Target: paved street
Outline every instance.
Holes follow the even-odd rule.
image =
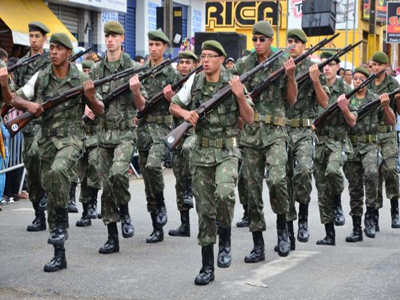
[[[5,206],[0,214],[0,299],[286,299],[400,299],[400,230],[390,229],[390,205],[388,199],[381,211],[380,231],[375,239],[364,238],[363,242],[352,244],[347,243],[343,240],[351,231],[352,226],[349,211],[349,199],[347,189],[342,197],[346,216],[346,226],[336,228],[336,247],[316,246],[316,241],[324,236],[324,229],[319,220],[316,191],[314,187],[310,212],[310,223],[311,237],[308,243],[296,243],[296,249],[286,258],[280,258],[273,250],[276,241],[275,218],[267,200],[265,210],[268,231],[264,234],[266,249],[266,261],[258,264],[246,264],[242,261],[252,248],[252,238],[247,229],[232,228],[233,263],[229,269],[216,268],[216,279],[209,286],[201,287],[195,286],[193,282],[201,267],[201,252],[196,240],[197,220],[195,210],[190,211],[192,236],[188,238],[168,237],[168,230],[179,226],[180,222],[174,196],[174,177],[170,169],[165,171],[167,208],[169,220],[165,228],[164,242],[152,245],[146,244],[145,239],[152,232],[150,216],[146,210],[143,181],[131,177],[131,198],[130,209],[135,228],[135,237],[123,240],[120,233],[120,252],[112,255],[100,255],[97,250],[106,241],[107,231],[101,220],[95,220],[89,228],[76,228],[75,223],[80,217],[81,205],[79,205],[80,214],[70,214],[69,238],[66,244],[68,268],[56,273],[43,273],[43,267],[53,256],[53,247],[47,243],[48,232],[28,233],[25,228],[33,220],[33,211],[29,201],[25,200]],[[241,218],[243,212],[241,206],[237,203],[234,223]],[[268,199],[266,186],[263,199]]]

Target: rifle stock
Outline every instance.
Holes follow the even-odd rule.
[[[187,131],[191,128],[192,128],[192,124],[186,121],[182,123],[166,136],[164,139],[168,148],[172,151],[179,143]]]
[[[162,91],[157,94],[151,99],[149,100],[147,104],[143,110],[138,112],[138,118],[140,119],[147,116],[151,111],[152,111],[165,99],[163,91]],[[203,68],[203,66],[202,65],[197,67],[186,75],[186,76],[182,78],[171,86],[172,90],[175,91],[181,87],[192,75],[192,74],[196,74],[200,72]]]

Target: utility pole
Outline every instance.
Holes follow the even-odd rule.
[[[376,37],[375,33],[376,25],[376,0],[371,0],[370,3],[370,13],[369,26],[368,45],[368,59],[369,61],[377,49],[375,47],[376,43]]]
[[[169,54],[172,55],[173,47],[173,0],[164,0],[164,25],[163,23],[164,28],[164,32],[169,39],[170,41]]]
[[[280,0],[277,0],[277,18],[276,35],[276,45],[278,50],[280,46],[279,44],[280,40],[279,41],[280,31],[280,26],[281,22],[280,17],[280,2],[281,4]]]

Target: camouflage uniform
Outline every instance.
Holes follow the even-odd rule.
[[[151,213],[158,213],[156,197],[164,191],[164,183],[162,166],[166,153],[166,147],[162,139],[166,135],[167,135],[172,127],[172,117],[169,113],[169,103],[165,101],[158,106],[148,115],[144,118],[140,120],[138,128],[138,145],[140,169],[142,173],[145,185],[145,189],[147,204],[147,210]],[[172,66],[167,66],[154,75],[148,77],[141,82],[148,95],[149,100],[163,89],[166,85],[174,83],[180,79],[180,75],[174,70]],[[146,64],[150,66],[150,61]]]
[[[333,223],[335,218],[334,209],[333,196],[342,194],[344,187],[344,177],[342,173],[341,168],[346,158],[346,154],[352,153],[352,145],[347,136],[348,126],[341,111],[324,120],[322,125],[316,129],[317,137],[314,166],[314,175],[318,192],[318,201],[320,212],[321,224]],[[335,83],[330,88],[329,106],[336,103],[338,97],[346,92],[344,84],[342,79],[336,78]],[[353,114],[357,116],[357,105],[355,101],[349,103],[349,109]]]
[[[399,180],[397,168],[398,152],[397,135],[394,126],[389,126],[385,124],[383,120],[380,120],[378,138],[381,149],[383,160],[379,168],[378,202],[376,209],[380,209],[383,205],[383,178],[385,182],[386,192],[387,199],[395,200],[399,199]],[[393,78],[385,74],[385,78],[378,86],[373,83],[367,86],[370,90],[378,95],[391,92],[400,86],[400,84]],[[395,100],[391,99],[390,106],[395,112]]]
[[[114,99],[105,109],[105,113],[100,122],[101,130],[98,135],[98,173],[103,184],[103,191],[101,199],[101,209],[102,219],[105,225],[118,222],[120,221],[120,207],[128,204],[131,198],[129,190],[129,177],[128,172],[129,166],[133,152],[136,135],[134,120],[136,115],[136,109],[133,102],[132,92],[129,90],[123,94]],[[138,63],[132,61],[129,55],[123,53],[119,61],[109,62],[107,57],[96,63],[91,69],[90,76],[93,80],[103,78],[132,67],[140,67]],[[129,81],[129,77],[125,77],[105,84],[97,89],[103,98],[105,97],[118,87]],[[141,86],[141,93],[146,98],[146,93]]]
[[[317,114],[317,109],[318,105],[312,80],[308,79],[305,83],[298,87],[298,94],[297,101],[293,107],[286,103],[287,128],[289,137],[288,152],[287,177],[289,200],[289,210],[288,221],[297,220],[295,204],[296,201],[303,204],[309,204],[311,199],[312,183],[313,153],[313,136],[312,123]],[[296,76],[310,72],[309,69],[314,63],[308,57],[300,64],[296,66]],[[325,92],[329,97],[330,91],[326,84],[325,75],[320,75],[320,82]]]
[[[351,140],[353,148],[353,153],[349,154],[343,168],[346,177],[349,183],[348,187],[350,196],[351,216],[363,216],[363,210],[364,186],[365,182],[365,198],[366,206],[374,209],[376,205],[378,193],[378,167],[377,163],[378,145],[378,129],[380,120],[384,120],[383,110],[380,106],[378,109],[368,113],[363,119],[357,121],[357,125],[349,130],[349,139]],[[366,103],[378,99],[377,95],[368,90],[363,100],[353,96],[350,101],[355,101],[358,107]]]
[[[27,184],[29,192],[29,198],[32,203],[38,203],[41,199],[43,195],[42,185],[40,181],[39,170],[40,162],[37,142],[41,139],[39,128],[39,119],[34,119],[22,130],[24,139],[23,161],[28,174],[27,179]],[[46,53],[31,63],[17,69],[13,72],[16,89],[24,86],[35,73],[46,68],[50,63],[50,57],[48,53]],[[30,58],[31,54],[30,50],[22,59]]]
[[[258,98],[254,100],[254,123],[250,126],[244,125],[240,143],[243,148],[243,164],[242,168],[245,191],[247,191],[247,196],[249,215],[249,229],[253,232],[265,231],[266,227],[263,210],[263,202],[262,198],[263,182],[266,166],[268,171],[267,183],[269,190],[270,200],[273,212],[279,215],[286,215],[289,208],[286,177],[286,169],[287,158],[286,147],[287,133],[285,127],[285,113],[284,104],[287,91],[288,80],[286,76],[282,76],[265,90]],[[263,82],[265,78],[284,64],[285,58],[277,59],[267,70],[257,72],[253,78],[246,85],[247,90],[250,91]],[[234,68],[234,74],[242,74],[258,65],[257,54],[254,52],[249,55],[238,60]],[[274,55],[272,51],[270,55]]]
[[[198,242],[200,246],[205,247],[216,243],[216,221],[217,215],[221,227],[230,227],[233,218],[235,201],[235,188],[238,176],[238,162],[241,156],[237,143],[238,132],[237,125],[239,114],[239,108],[235,97],[231,94],[216,108],[206,115],[204,119],[200,119],[197,124],[195,130],[197,142],[192,154],[193,193],[196,199],[196,209],[199,219],[199,225]],[[219,83],[206,83],[205,73],[202,72],[195,77],[190,94],[190,104],[184,103],[177,95],[173,98],[172,102],[182,107],[188,106],[190,110],[195,110],[200,104],[209,99],[221,88],[227,86],[232,75],[223,68],[221,68]]]
[[[42,115],[40,123],[41,127],[41,137],[38,141],[40,160],[40,171],[41,181],[49,195],[48,212],[48,220],[50,231],[54,229],[56,209],[66,209],[68,202],[68,193],[70,185],[69,174],[69,170],[75,166],[83,150],[82,136],[84,135],[81,118],[84,111],[84,96],[80,95],[52,109],[47,111]],[[51,65],[40,72],[34,87],[35,97],[31,97],[37,101],[35,102],[41,103],[69,89],[83,84],[88,78],[85,74],[79,71],[74,65],[70,64],[69,71],[67,77],[61,80],[56,77],[53,73]],[[26,99],[26,97],[22,88],[16,93]]]

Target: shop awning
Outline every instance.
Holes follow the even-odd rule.
[[[76,39],[63,24],[46,5],[42,0],[1,0],[0,9],[0,17],[11,30],[14,44],[19,44],[29,46],[29,34],[28,25],[30,22],[37,21],[41,22],[49,28],[50,32],[48,36],[50,37],[52,33],[61,32],[65,32],[70,38],[73,43],[74,47],[77,47],[77,41]]]

